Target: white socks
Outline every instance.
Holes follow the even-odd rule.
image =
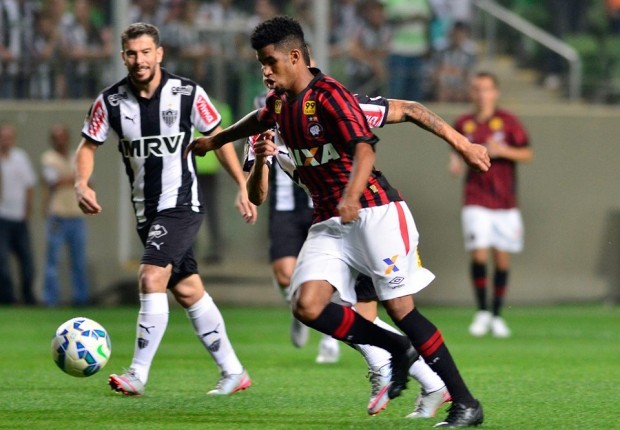
[[[230,374],[239,374],[243,372],[243,368],[235,353],[227,336],[224,321],[222,315],[210,296],[205,292],[204,296],[191,306],[186,309],[186,313],[192,324],[199,339],[207,349],[212,356],[221,371]]]
[[[409,369],[409,375],[417,381],[421,386],[422,390],[428,393],[438,390],[446,385],[443,381],[428,365],[420,356]],[[353,345],[357,350],[361,352],[368,365],[369,369],[373,370],[377,370],[381,367],[390,362],[391,354],[385,350],[371,345]],[[378,317],[372,322],[380,327],[392,332],[400,334],[401,333]]]
[[[152,293],[150,294],[140,294],[140,309],[137,322],[137,329],[136,342],[133,359],[130,366],[136,373],[139,378],[145,385],[147,381],[151,364],[168,325],[169,313],[169,307],[167,293]]]

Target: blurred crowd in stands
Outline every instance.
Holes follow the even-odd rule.
[[[342,81],[354,92],[425,101],[465,101],[467,77],[476,67],[478,45],[470,38],[474,14],[471,0],[331,0],[330,5],[330,74]],[[117,53],[112,27],[114,2],[110,0],[0,0],[0,99],[92,99],[101,88],[117,79],[112,60]],[[314,37],[313,0],[131,0],[127,22],[145,21],[160,26],[168,70],[194,79],[216,97],[230,103],[235,113],[247,109],[255,94],[261,90],[260,71],[248,42],[248,35],[256,24],[276,14],[289,14],[302,22],[311,45]],[[560,37],[587,31],[591,25],[588,13],[594,3],[600,4],[610,33],[620,31],[620,0],[497,0],[502,4]],[[562,76],[563,61],[547,53],[536,65],[549,85]]]

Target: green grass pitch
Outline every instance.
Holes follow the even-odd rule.
[[[288,336],[289,312],[279,308],[222,308],[228,331],[239,357],[249,371],[253,381],[251,389],[228,397],[208,397],[205,393],[215,385],[219,375],[210,357],[195,337],[183,311],[176,306],[171,309],[169,328],[154,362],[146,394],[139,398],[126,397],[110,392],[106,376],[127,366],[132,356],[137,308],[116,308],[54,309],[0,308],[0,377],[4,387],[0,392],[0,429],[383,429],[426,429],[445,416],[445,407],[435,419],[414,421],[403,418],[411,409],[419,387],[414,383],[380,415],[372,417],[366,413],[369,389],[364,362],[356,352],[343,345],[341,362],[333,365],[314,364],[318,335],[314,332],[307,347],[298,350],[290,345]],[[470,388],[483,403],[485,411],[484,429],[620,429],[618,402],[620,395],[620,309],[595,305],[550,307],[514,307],[507,309],[506,315],[514,334],[510,339],[472,338],[466,333],[472,311],[467,308],[422,307],[422,311],[438,325]],[[112,358],[104,370],[89,378],[74,378],[61,372],[51,360],[50,339],[57,325],[74,316],[88,316],[104,325],[112,337]]]

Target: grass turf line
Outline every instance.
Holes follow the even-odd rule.
[[[137,308],[34,309],[28,308],[0,308],[0,376],[6,388],[0,392],[0,429],[65,429],[70,428],[113,429],[350,429],[426,429],[445,416],[445,407],[431,420],[404,420],[404,416],[411,411],[419,386],[412,380],[403,396],[391,402],[387,410],[372,418],[366,412],[369,390],[365,366],[358,353],[342,344],[342,361],[333,365],[318,365],[314,363],[319,335],[314,332],[306,348],[296,349],[290,345],[288,331],[290,316],[286,309],[222,307],[228,332],[239,357],[250,373],[254,384],[249,390],[227,397],[209,397],[204,394],[216,384],[219,375],[213,361],[197,340],[182,310],[172,307],[169,326],[153,365],[146,395],[140,398],[124,397],[111,392],[107,386],[107,374],[119,372],[129,364],[133,350]],[[504,313],[514,333],[511,339],[473,338],[466,333],[473,312],[467,308],[424,307],[421,311],[439,326],[464,378],[485,409],[485,429],[602,429],[619,428],[616,410],[620,379],[620,309],[595,305],[548,307],[512,307]],[[109,331],[112,341],[112,359],[101,372],[89,378],[73,378],[58,370],[51,359],[50,338],[59,324],[74,316],[87,316],[101,323]]]

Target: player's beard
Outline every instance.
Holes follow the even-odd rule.
[[[156,69],[152,67],[150,69],[149,67],[150,73],[146,78],[140,79],[137,78],[137,74],[135,70],[132,70],[129,75],[133,83],[139,85],[148,85],[154,78],[156,73]],[[139,67],[138,70],[140,69]]]

